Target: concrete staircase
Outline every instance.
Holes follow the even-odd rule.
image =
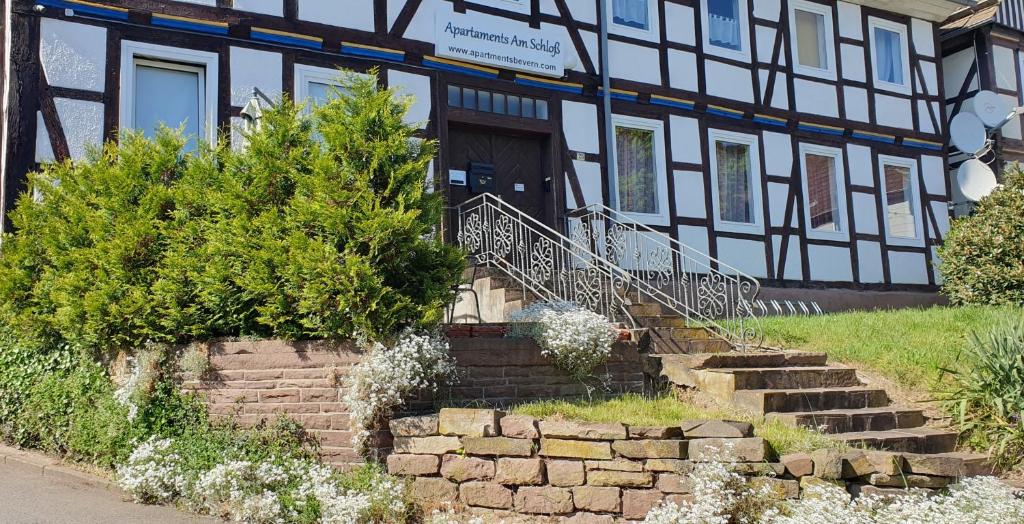
[[[746,411],[797,426],[813,428],[847,442],[853,446],[909,453],[944,453],[954,451],[958,434],[928,427],[922,410],[891,405],[886,390],[863,384],[853,368],[828,365],[826,354],[798,352],[725,353],[663,354],[653,356],[660,361],[660,375],[676,386],[697,389]]]

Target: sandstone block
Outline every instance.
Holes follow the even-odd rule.
[[[496,436],[499,431],[499,413],[492,409],[476,409],[442,408],[439,414],[439,432],[443,435],[449,435],[479,437],[487,437]]]
[[[622,497],[622,509],[623,517],[630,520],[641,520],[645,518],[648,512],[665,498],[664,494],[656,490],[624,490]]]
[[[443,502],[454,502],[457,497],[457,485],[454,483],[442,478],[428,477],[416,477],[410,485],[410,497],[414,500],[421,503],[432,505],[437,505]]]
[[[653,475],[649,472],[631,472],[600,470],[593,470],[587,472],[587,484],[593,486],[623,487],[638,488],[646,488],[653,486]]]
[[[643,464],[639,462],[618,459],[609,461],[585,461],[585,466],[587,471],[596,470],[620,471],[627,472],[639,472],[644,471]]]
[[[612,513],[616,513],[621,511],[621,489],[614,487],[579,486],[572,488],[573,499],[575,507],[579,510]]]
[[[626,429],[630,439],[679,439],[683,437],[683,432],[681,427],[655,427],[631,426]]]
[[[435,414],[422,416],[408,417],[390,420],[389,424],[390,430],[395,437],[417,437],[438,435],[439,416]]]
[[[863,496],[894,497],[899,497],[907,495],[908,491],[901,488],[881,487],[868,484],[850,484],[847,489],[854,499]]]
[[[906,454],[902,456],[906,465],[906,470],[914,474],[953,477],[958,477],[964,475],[964,462],[962,458],[955,456],[930,455]]]
[[[513,506],[513,492],[509,489],[497,483],[473,481],[464,483],[459,486],[459,492],[461,501],[467,505],[495,509],[511,509]]]
[[[571,493],[568,489],[555,487],[522,487],[515,493],[515,508],[517,512],[533,514],[567,514],[572,512],[574,507]]]
[[[534,447],[534,441],[527,439],[519,439],[504,437],[464,437],[463,442],[466,454],[475,455],[509,456],[524,457],[528,457],[532,456]]]
[[[810,455],[806,453],[796,453],[785,455],[780,458],[780,463],[784,466],[787,473],[794,477],[798,478],[813,474],[814,464]]]
[[[392,475],[397,475],[420,476],[437,474],[439,470],[439,458],[435,455],[414,455],[392,454],[387,457],[387,465],[388,473]]]
[[[616,423],[588,423],[571,421],[551,420],[546,420],[539,423],[541,436],[549,439],[554,438],[588,440],[614,440],[627,438],[627,433],[624,425]]]
[[[687,474],[693,471],[693,464],[690,460],[667,459],[650,459],[645,462],[644,467],[645,471],[674,473],[681,474]]]
[[[542,459],[527,459],[502,457],[497,460],[497,470],[495,476],[495,482],[506,485],[539,485],[544,483],[544,465]]]
[[[442,476],[450,480],[457,482],[464,482],[470,480],[489,480],[493,478],[495,474],[495,465],[493,461],[470,457],[448,454],[442,458],[440,470]]]
[[[501,436],[515,438],[534,439],[540,437],[536,419],[523,415],[506,415],[500,419]]]
[[[841,458],[842,462],[842,477],[846,479],[864,476],[875,472],[875,467],[873,462],[861,451],[853,451],[842,454]]]
[[[582,461],[562,460],[550,460],[546,462],[546,471],[549,484],[558,487],[566,487],[582,485],[585,481],[585,475],[584,464]]]
[[[736,473],[748,476],[781,476],[785,474],[785,468],[782,464],[773,462],[763,462],[761,463],[739,463],[730,465],[729,469]]]
[[[680,440],[619,440],[612,443],[612,449],[620,455],[630,458],[656,458],[679,459],[687,458],[687,446],[686,441]]]
[[[843,478],[842,455],[839,451],[828,449],[820,449],[812,452],[811,457],[814,464],[814,476],[827,480],[838,480]]]
[[[825,479],[815,476],[806,476],[800,478],[800,486],[801,490],[806,490],[813,487],[822,486],[832,486],[846,489],[846,482],[842,480],[833,480]]]
[[[769,477],[754,477],[749,479],[748,483],[753,489],[759,490],[765,486],[778,500],[800,498],[800,482],[795,480],[788,480]]]
[[[881,451],[867,450],[863,452],[866,458],[871,461],[874,468],[874,472],[890,475],[899,475],[905,470],[905,460],[903,454],[886,451]]]
[[[716,438],[697,439],[689,441],[688,446],[689,458],[696,462],[723,461],[728,462],[732,461],[739,462],[763,462],[769,459],[770,451],[767,443],[760,437],[730,439]]]
[[[944,488],[950,484],[951,479],[947,477],[942,477],[910,474],[893,476],[876,473],[867,477],[867,482],[876,486],[906,488],[920,488],[937,489]]]
[[[612,457],[611,446],[609,442],[596,442],[580,440],[567,440],[542,438],[540,452],[541,456],[553,457],[610,460]],[[542,424],[541,422],[543,432],[543,421]]]
[[[431,437],[396,437],[394,440],[394,449],[396,453],[405,454],[423,454],[440,455],[457,452],[462,449],[462,443],[458,437],[438,436]]]
[[[691,479],[686,476],[675,474],[659,474],[655,486],[658,490],[664,493],[679,494],[688,494],[692,492],[693,485]]]
[[[612,515],[602,514],[597,514],[585,512],[578,512],[569,517],[565,517],[559,522],[562,524],[615,524],[615,519]]]
[[[708,420],[706,421],[688,421],[681,424],[681,428],[685,437],[689,439],[698,438],[741,438],[752,437],[754,434],[752,424],[746,422],[730,421]]]

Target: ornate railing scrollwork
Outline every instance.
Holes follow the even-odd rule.
[[[634,326],[626,306],[626,298],[635,281],[634,276],[590,249],[593,239],[588,231],[577,231],[578,236],[566,237],[491,194],[482,194],[458,206],[456,210],[458,224],[457,237],[459,243],[478,264],[499,268],[526,291],[541,299],[554,302],[572,302],[613,319]]]
[[[586,248],[613,263],[632,277],[631,291],[638,295],[638,301],[654,301],[677,313],[694,325],[703,326],[741,349],[758,346],[763,341],[763,333],[753,306],[760,290],[758,280],[727,264],[634,220],[622,213],[595,203],[569,213],[569,237],[587,243]]]

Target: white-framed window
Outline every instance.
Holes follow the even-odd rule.
[[[218,55],[214,53],[126,40],[122,42],[120,108],[120,128],[125,129],[136,129],[151,137],[161,124],[171,128],[183,127],[186,136],[190,137],[188,148],[195,148],[197,139],[215,142],[217,130],[217,101]]]
[[[841,149],[811,144],[800,144],[800,155],[805,206],[804,206],[808,237],[835,240],[843,240],[848,239],[847,213],[845,187],[845,174]]]
[[[703,38],[704,49],[706,53],[727,58],[746,60],[750,58],[748,38],[749,34],[747,2],[738,0],[702,0],[701,5],[704,23]]]
[[[657,18],[657,2],[653,0],[611,0],[609,5],[608,22],[615,33],[642,37],[651,35]]]
[[[909,50],[907,34],[907,27],[903,24],[873,17],[869,17],[869,33],[871,48],[873,77],[876,87],[906,94],[910,94],[910,83]]]
[[[916,160],[879,155],[879,167],[882,184],[883,214],[887,243],[897,245],[921,245],[923,238],[923,225],[920,204]]]
[[[790,0],[790,27],[791,35],[796,44],[792,46],[792,59],[796,72],[807,75],[830,79],[836,79],[834,32],[832,10],[829,6],[804,0]]]
[[[761,172],[759,144],[758,136],[720,130],[709,130],[710,166],[712,178],[712,202],[716,228],[725,231],[748,233],[763,233],[763,215],[761,187]]]
[[[647,225],[670,225],[665,141],[663,121],[628,116],[614,115],[612,119],[615,142],[614,158],[616,169],[615,181],[617,209],[631,218]]]
[[[340,87],[340,77],[342,73],[341,70],[300,64],[295,64],[295,89],[296,101],[305,105],[307,112],[315,106],[323,104],[332,98]]]

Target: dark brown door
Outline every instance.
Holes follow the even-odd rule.
[[[546,137],[522,136],[473,128],[452,127],[449,131],[449,170],[467,170],[471,162],[494,165],[494,192],[506,202],[544,223],[549,223],[546,204],[551,195],[545,191],[545,179],[549,176],[545,163]],[[470,192],[470,187],[450,186],[450,205],[456,206],[477,195]]]

